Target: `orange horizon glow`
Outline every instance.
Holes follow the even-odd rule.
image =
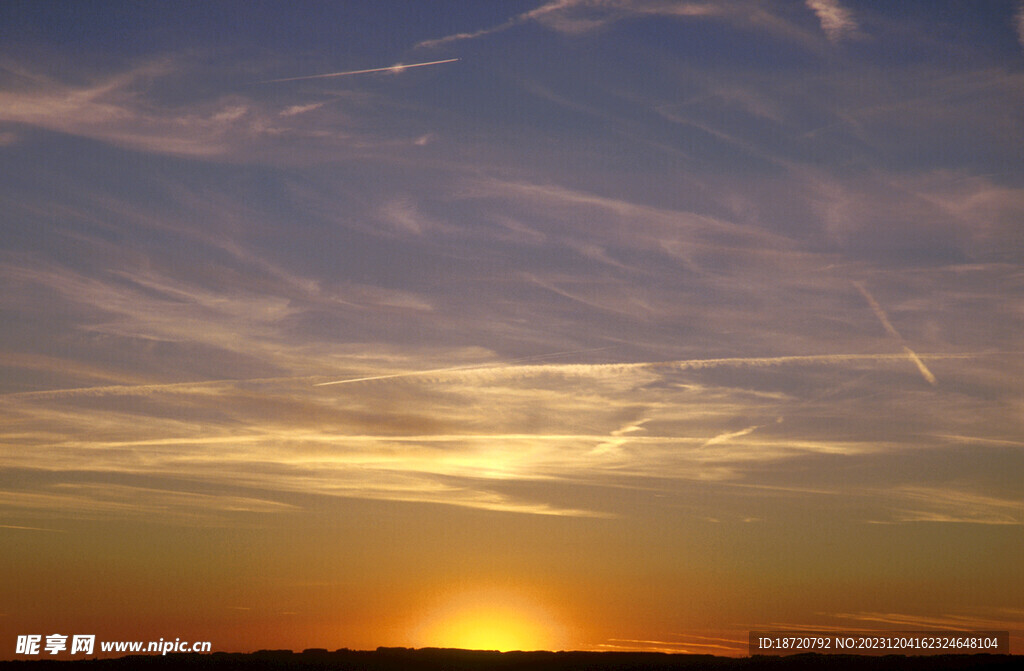
[[[413,629],[411,637],[415,647],[453,648],[474,650],[523,651],[560,649],[565,643],[566,624],[554,616],[551,610],[532,598],[508,592],[497,591],[479,592],[462,593],[449,599],[436,608],[428,611],[423,620]]]

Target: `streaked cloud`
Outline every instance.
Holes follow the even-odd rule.
[[[830,41],[836,42],[855,36],[858,32],[858,26],[851,12],[840,4],[837,0],[805,0],[807,7],[814,12],[821,24],[822,29]]]
[[[309,112],[321,108],[325,103],[321,102],[319,103],[313,103],[301,105],[292,105],[278,113],[282,116],[292,116]]]
[[[644,0],[554,0],[515,16],[500,24],[478,30],[453,34],[420,42],[417,47],[430,48],[443,46],[454,42],[483,38],[529,23],[534,23],[562,34],[578,35],[602,29],[615,23],[632,19],[655,18],[694,19],[709,18],[724,18],[745,26],[805,42],[808,38],[797,27],[767,10],[759,3],[741,1],[728,3],[706,1]],[[846,16],[845,10],[840,10],[839,15]]]
[[[0,524],[0,528],[7,529],[27,531],[38,531],[58,533],[65,533],[65,530],[36,527],[21,526],[15,525],[4,525]]]
[[[85,137],[136,150],[203,160],[292,161],[303,155],[294,151],[296,142],[308,144],[303,151],[321,154],[328,147],[334,150],[353,150],[372,144],[394,142],[360,129],[356,119],[366,109],[368,96],[352,91],[303,93],[282,108],[278,97],[258,87],[223,81],[224,73],[203,73],[191,58],[169,56],[130,66],[115,74],[72,68],[49,73],[36,66],[8,60],[0,64],[0,72],[14,83],[0,91],[0,122],[20,124]],[[204,77],[217,79],[217,85],[197,81],[192,87],[198,92],[183,103],[167,104],[168,91],[180,90],[186,80]],[[458,61],[457,59],[392,66],[367,71],[400,73],[407,69]],[[269,82],[338,77],[365,71],[354,71],[275,80]],[[299,117],[318,111],[316,125],[305,125]],[[18,135],[7,131],[0,146],[14,143]]]
[[[6,438],[25,446],[47,444],[47,457],[41,461],[34,450],[12,453],[4,461],[6,467],[54,474],[84,470],[106,477],[135,474],[247,491],[247,499],[287,502],[293,494],[444,504],[487,510],[544,515],[605,516],[623,514],[615,510],[560,506],[554,494],[561,488],[579,486],[622,487],[621,477],[640,479],[624,486],[641,491],[654,483],[689,482],[751,484],[747,475],[756,464],[785,463],[804,455],[827,454],[850,457],[898,449],[868,435],[829,436],[814,430],[815,406],[786,395],[761,394],[742,389],[693,385],[695,377],[738,366],[764,368],[780,381],[787,378],[785,366],[858,366],[903,360],[900,354],[874,356],[715,360],[627,364],[526,364],[381,376],[352,386],[315,387],[315,378],[287,378],[105,388],[16,394],[3,397],[5,414],[21,431]],[[1005,523],[1013,503],[931,496],[936,490],[909,484],[888,494],[893,521],[965,521],[990,523],[1000,510]],[[140,505],[169,505],[161,489],[135,488],[123,491],[74,485],[37,500],[8,491],[8,504],[45,512],[73,495],[78,508],[120,513],[105,497],[88,504],[91,495],[138,499]],[[515,482],[540,485],[540,500],[505,490]],[[402,399],[403,412],[373,412],[373,406]],[[590,430],[565,431],[563,418],[569,414]],[[230,497],[209,507],[242,510],[245,504]],[[147,401],[135,411],[120,402],[127,394]],[[765,419],[743,429],[728,428],[754,415]],[[586,393],[567,393],[581,376],[587,380]],[[845,496],[881,496],[851,487]],[[670,384],[681,375],[690,383],[681,389]],[[192,496],[182,492],[181,506]],[[910,435],[908,450],[918,441]]]
[[[897,512],[897,519],[902,522],[948,522],[978,524],[1017,525],[1024,525],[1024,499],[1005,499],[968,492],[945,489],[907,486],[898,489],[893,493],[908,507]]]
[[[624,651],[663,652],[669,654],[702,654],[727,655],[744,654],[748,648],[748,641],[698,636],[687,634],[674,637],[667,636],[670,640],[630,639],[611,638],[605,643],[598,644],[597,648],[603,650]]]
[[[719,3],[707,2],[673,2],[662,0],[617,0],[612,2],[589,0],[556,0],[529,11],[520,16],[518,20],[532,20],[559,32],[574,34],[595,30],[615,21],[638,16],[681,17],[696,17],[720,15],[727,11]]]
[[[1024,619],[1024,611],[1018,608],[1007,608],[1005,609],[990,609],[982,613],[961,614],[923,615],[909,613],[885,612],[835,613],[836,618],[865,624],[870,626],[883,625],[891,627],[899,627],[910,626],[923,629],[976,630],[998,630],[1008,628],[1018,629]]]
[[[187,118],[146,110],[141,105],[135,87],[173,72],[175,68],[170,61],[162,60],[134,68],[121,74],[100,78],[91,84],[75,85],[7,64],[4,69],[15,77],[21,86],[0,91],[0,121],[22,123],[64,132],[102,138],[122,144],[155,151],[192,156],[211,156],[224,152],[224,133],[245,115],[245,109],[227,100],[207,109],[204,115],[191,115]]]
[[[709,439],[702,444],[702,447],[707,447],[713,445],[727,442],[735,438],[739,438],[747,435],[759,428],[759,425],[754,425],[737,431],[721,433]]]

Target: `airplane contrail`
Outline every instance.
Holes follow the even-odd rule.
[[[59,533],[66,533],[66,531],[61,529],[42,528],[38,527],[23,526],[0,524],[0,528],[9,529],[20,530],[39,531]]]
[[[330,73],[265,80],[256,83],[260,84],[285,82],[311,79],[339,77],[343,76],[381,72],[388,72],[399,73],[409,68],[429,66],[454,62],[459,61],[459,58],[454,58],[442,60],[416,63],[412,64],[403,64],[399,63],[392,66],[387,67]]]
[[[514,359],[509,362],[501,364],[474,364],[462,366],[423,370],[347,379],[318,383],[312,386],[326,386],[342,384],[412,376],[420,376],[438,373],[460,371],[479,370],[508,367],[510,363],[540,360],[559,356],[612,349],[612,346],[559,352]]]
[[[281,377],[238,379],[227,379],[166,383],[108,385],[0,394],[0,404],[6,401],[59,399],[64,397],[87,396],[137,396],[158,393],[181,394],[215,393],[218,387],[226,388],[240,384],[286,382],[296,382],[315,379],[320,376],[300,376],[298,377]]]
[[[673,368],[680,370],[725,367],[766,367],[786,365],[820,365],[862,361],[876,361],[881,362],[911,359],[923,363],[923,359],[968,359],[990,356],[1022,355],[1024,351],[995,351],[960,353],[890,354],[843,354],[797,355],[769,357],[742,357],[645,362],[574,364],[511,365],[515,361],[540,359],[593,350],[576,350],[572,351],[540,355],[498,364],[484,364],[424,370],[315,383],[313,386],[327,386],[397,378],[449,373],[507,373],[523,375],[550,373],[583,375],[646,369]],[[179,394],[208,393],[218,387],[228,388],[240,384],[311,381],[323,376],[307,376],[209,380],[173,383],[110,385],[0,394],[0,402],[43,400],[80,396],[134,396],[158,393],[175,393]]]
[[[880,321],[887,332],[892,336],[902,341],[902,337],[889,320],[886,314],[863,283],[854,281],[853,283],[868,303],[872,310]]]
[[[999,354],[1017,354],[1021,352],[984,352],[980,353],[927,353],[920,356],[904,354],[842,354],[796,355],[769,357],[741,357],[677,360],[650,362],[630,362],[583,364],[553,364],[531,365],[487,364],[431,369],[346,379],[318,383],[313,386],[341,385],[398,378],[450,374],[488,373],[525,375],[551,373],[583,375],[625,372],[635,370],[660,369],[693,370],[722,367],[768,367],[786,365],[819,365],[865,361],[905,361],[908,357],[922,368],[924,364],[922,359],[964,359]],[[928,378],[923,368],[922,375]]]
[[[921,359],[915,352],[905,345],[902,347],[911,360],[917,367],[921,374],[927,382],[934,386],[937,384],[937,379],[927,367]]]
[[[230,387],[238,384],[311,381],[323,376],[287,376],[280,377],[208,380],[170,383],[124,384],[6,393],[0,394],[0,402],[24,400],[42,400],[74,396],[135,396],[156,393],[175,393],[179,394],[202,393],[209,393],[219,387]],[[496,364],[476,364],[466,366],[368,377],[316,384],[312,386],[320,386],[350,382],[358,382],[414,375],[425,375],[436,372],[447,372],[455,370],[468,370],[486,367],[494,367]],[[501,365],[506,366],[511,363],[523,361],[539,361],[560,356],[613,349],[614,345],[602,347],[557,352],[514,359]]]
[[[853,283],[866,300],[873,311],[884,327],[887,333],[903,343],[902,347],[908,357],[915,365],[921,374],[925,381],[934,386],[938,383],[934,375],[927,367],[918,355],[906,345],[902,336],[895,328],[889,320],[885,312],[862,282],[853,281]]]

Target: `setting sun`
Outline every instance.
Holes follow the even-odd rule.
[[[434,612],[415,634],[417,646],[506,651],[515,650],[533,650],[558,648],[559,633],[562,628],[544,609],[523,599],[502,594],[498,595],[488,594],[460,598]]]

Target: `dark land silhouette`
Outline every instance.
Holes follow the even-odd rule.
[[[734,658],[703,655],[629,652],[505,652],[428,648],[422,649],[380,648],[375,651],[309,649],[299,653],[288,650],[263,650],[252,653],[235,653],[140,655],[103,659],[59,660],[34,659],[0,662],[0,670],[15,669],[32,670],[80,668],[90,671],[118,671],[122,669],[147,669],[157,671],[176,669],[213,669],[233,671],[263,670],[276,671],[639,671],[845,671],[892,670],[925,671],[972,669],[1020,669],[1024,656],[976,654],[969,655],[875,656],[807,654]]]

